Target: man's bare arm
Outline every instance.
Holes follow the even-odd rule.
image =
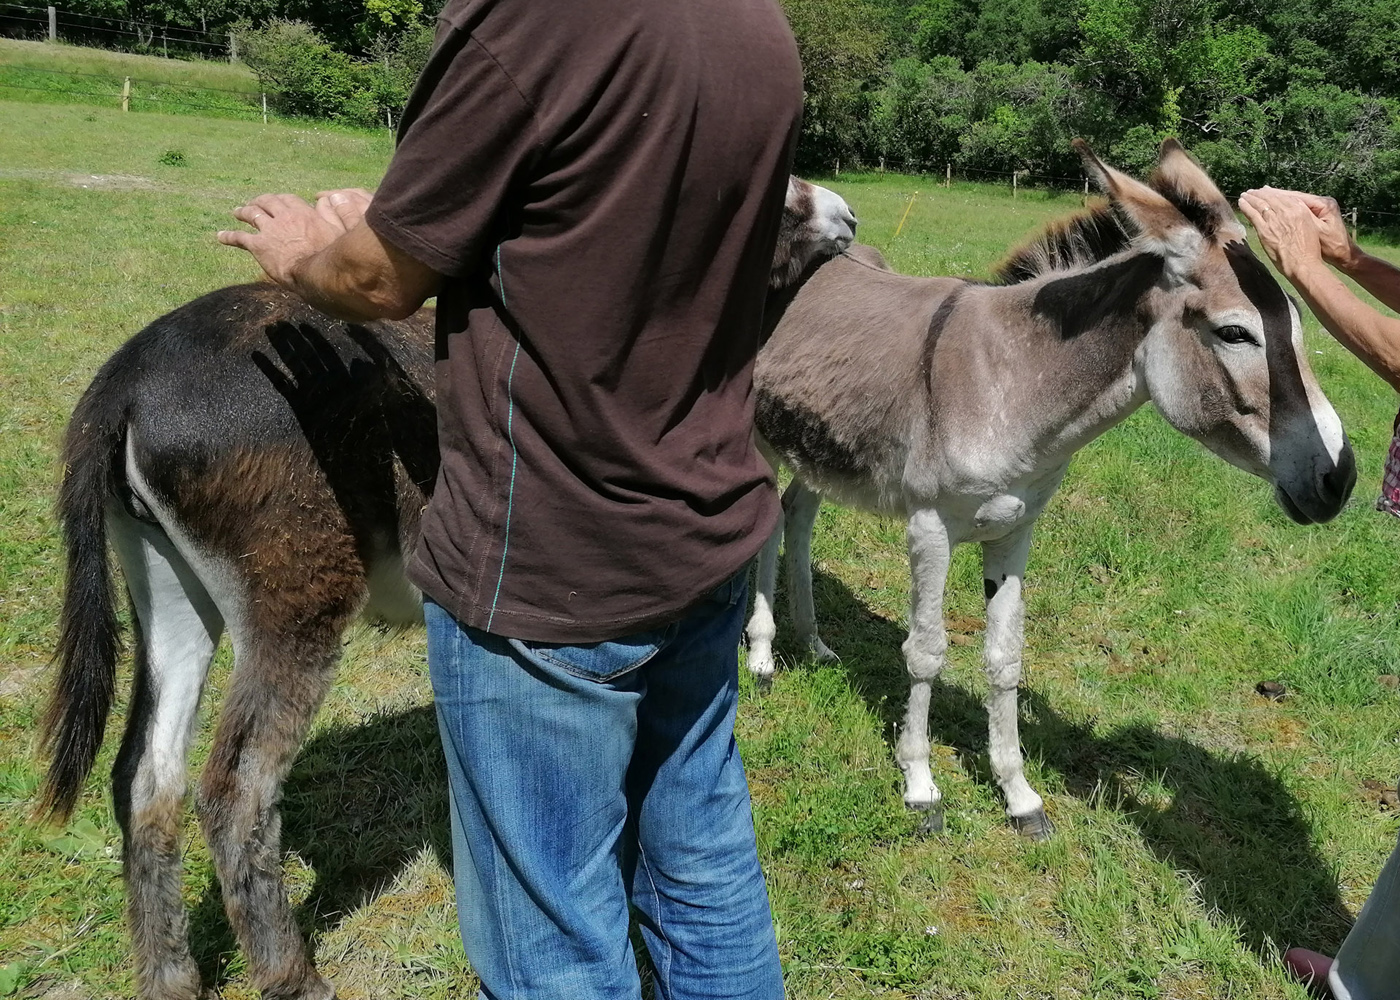
[[[1331,271],[1321,262],[1313,269],[1290,276],[1290,280],[1319,320],[1338,341],[1393,387],[1400,391],[1400,319],[1384,316],[1361,300]]]
[[[271,280],[303,297],[310,304],[337,317],[356,321],[405,318],[436,292],[442,276],[379,237],[362,219],[372,196],[360,189],[322,192],[314,206],[293,195],[263,195],[234,211],[234,217],[254,227],[256,231],[220,231],[220,242],[250,251]]]

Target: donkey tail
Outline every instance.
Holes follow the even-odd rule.
[[[66,433],[63,450],[64,472],[57,507],[66,553],[66,578],[56,654],[57,675],[43,722],[43,745],[52,760],[43,785],[38,812],[53,820],[67,819],[98,756],[113,699],[116,669],[121,640],[112,573],[107,550],[107,510],[116,490],[129,407],[129,390],[115,377],[116,357],[103,368],[78,403]]]

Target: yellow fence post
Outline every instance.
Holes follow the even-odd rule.
[[[911,197],[894,235],[893,239],[897,238],[900,234],[914,203],[918,196],[919,192],[917,190]]]
[[[123,112],[129,111],[129,103],[131,87],[131,79],[129,76],[124,78],[124,82],[122,90],[121,101],[121,107]]]

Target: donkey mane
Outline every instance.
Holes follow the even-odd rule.
[[[1048,273],[1073,270],[1100,262],[1128,248],[1134,237],[1131,224],[1111,203],[1104,202],[1066,218],[1052,221],[1040,234],[1010,254],[994,271],[995,282],[1002,284],[1017,284]]]

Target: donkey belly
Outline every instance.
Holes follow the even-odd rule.
[[[421,624],[423,620],[421,591],[407,580],[405,573],[405,561],[403,553],[396,543],[386,545],[371,556],[367,569],[368,598],[364,614],[368,617],[395,626]]]

